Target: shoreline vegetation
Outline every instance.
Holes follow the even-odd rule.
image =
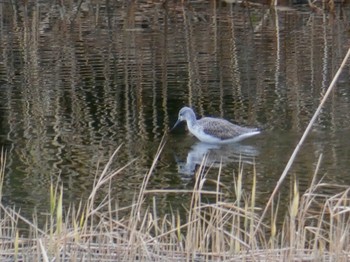
[[[312,182],[305,192],[299,192],[296,180],[292,183],[288,210],[281,224],[276,221],[279,205],[278,201],[272,201],[270,213],[261,223],[261,210],[255,205],[256,191],[256,174],[251,192],[246,192],[242,187],[243,167],[234,179],[235,201],[226,200],[225,186],[220,181],[221,168],[216,179],[216,190],[210,191],[202,190],[206,180],[206,172],[202,164],[196,175],[194,189],[187,192],[192,195],[184,220],[176,209],[162,216],[158,215],[156,194],[175,193],[171,190],[147,190],[147,184],[165,144],[162,140],[149,172],[145,176],[138,195],[130,206],[120,207],[109,192],[101,201],[96,201],[96,194],[101,187],[107,187],[113,182],[113,178],[123,171],[124,167],[117,170],[109,170],[110,165],[122,147],[116,150],[101,174],[96,178],[87,203],[63,208],[63,188],[58,185],[50,185],[50,210],[44,225],[38,226],[38,215],[34,213],[31,221],[21,216],[20,211],[1,204],[0,209],[1,222],[0,226],[1,238],[0,255],[1,261],[259,261],[263,260],[286,261],[350,261],[350,188],[346,186],[327,184],[316,178],[316,173],[321,162],[322,154],[317,164]],[[1,161],[1,187],[5,173],[5,155],[2,150]],[[216,197],[213,204],[201,200],[210,193]],[[23,224],[26,225],[27,236],[22,236]],[[326,193],[329,188],[337,194],[330,195]],[[151,204],[146,204],[146,199],[151,199]]]

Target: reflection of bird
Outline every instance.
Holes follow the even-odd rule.
[[[198,120],[197,120],[194,112],[191,108],[187,107],[183,107],[179,112],[178,119],[173,128],[174,129],[180,122],[186,120],[189,131],[200,140],[207,143],[226,143],[237,142],[249,137],[259,134],[260,132],[257,128],[249,128],[243,127],[233,124],[228,121],[224,119],[215,118],[209,117],[204,117]]]
[[[187,153],[187,157],[185,162],[177,159],[178,171],[183,174],[190,175],[194,174],[198,166],[202,165],[206,167],[218,167],[221,165],[225,165],[231,162],[241,162],[245,163],[250,164],[254,163],[254,158],[260,153],[255,147],[247,145],[235,144],[226,144],[222,145],[214,144],[210,144],[202,142],[196,142]],[[202,159],[205,158],[205,161]]]

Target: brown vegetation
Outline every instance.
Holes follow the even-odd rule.
[[[259,224],[260,211],[255,204],[255,182],[251,192],[245,192],[242,186],[243,167],[235,179],[235,201],[228,201],[225,196],[225,186],[220,181],[220,170],[217,175],[216,190],[207,192],[202,189],[207,180],[203,168],[197,171],[195,184],[190,205],[186,207],[186,217],[182,218],[176,210],[162,216],[158,215],[156,194],[152,199],[152,205],[146,205],[144,201],[156,192],[147,190],[147,183],[165,143],[161,143],[151,168],[145,176],[140,192],[132,205],[121,208],[109,193],[100,203],[95,200],[95,195],[99,188],[108,186],[123,169],[109,171],[109,165],[120,148],[116,151],[100,176],[96,177],[88,202],[77,207],[73,206],[67,209],[62,207],[63,191],[59,185],[51,186],[50,194],[51,206],[45,225],[39,227],[36,213],[30,221],[21,216],[19,211],[1,204],[0,210],[1,220],[0,228],[1,240],[0,252],[2,261],[158,261],[258,261],[263,260],[296,261],[348,261],[350,257],[350,239],[349,235],[350,219],[350,188],[342,186],[326,184],[316,180],[316,174],[308,190],[302,194],[298,190],[297,181],[291,188],[289,209],[282,224],[277,223],[278,202],[272,206],[270,218]],[[212,203],[203,202],[202,198],[207,194],[215,194],[216,200]],[[5,158],[2,153],[1,164],[1,174],[3,179]],[[330,187],[339,193],[332,195],[324,193]],[[21,234],[23,222],[29,231],[25,236]],[[158,190],[157,194],[168,194],[168,190]]]

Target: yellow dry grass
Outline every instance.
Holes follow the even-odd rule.
[[[174,211],[159,217],[155,198],[150,206],[145,205],[145,199],[153,195],[169,193],[167,190],[147,191],[147,183],[156,165],[164,143],[162,142],[149,171],[145,176],[141,189],[133,204],[127,207],[119,207],[108,194],[100,203],[95,200],[98,189],[106,183],[110,183],[123,168],[109,172],[109,166],[112,160],[118,153],[119,147],[102,173],[96,178],[88,202],[77,207],[72,206],[66,210],[62,205],[63,191],[61,185],[52,185],[50,190],[51,210],[45,226],[40,228],[34,213],[32,222],[26,219],[16,210],[1,204],[0,208],[1,224],[0,261],[264,261],[268,260],[279,261],[350,261],[350,208],[349,187],[323,183],[315,178],[307,191],[301,195],[296,180],[291,189],[289,210],[282,225],[277,224],[278,201],[272,205],[270,218],[259,223],[261,212],[255,205],[255,194],[256,186],[254,182],[251,192],[246,192],[242,185],[243,167],[235,179],[235,202],[225,199],[225,188],[220,181],[221,170],[218,171],[215,191],[204,191],[203,186],[207,180],[205,171],[201,167],[196,174],[195,185],[192,192],[188,192],[192,197],[188,207],[185,219],[181,218],[179,212]],[[19,222],[27,224],[30,234],[25,237],[20,237]],[[215,195],[216,201],[209,203],[202,201],[202,197],[209,193]],[[5,153],[1,157],[1,182],[4,175]],[[334,195],[323,194],[324,188],[333,187]],[[120,213],[127,214],[122,217]]]

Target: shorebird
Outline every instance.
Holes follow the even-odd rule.
[[[252,128],[242,127],[234,124],[224,119],[218,118],[208,117],[204,117],[198,120],[197,120],[194,112],[191,108],[187,107],[183,107],[179,112],[177,121],[174,126],[171,130],[173,130],[180,122],[185,121],[187,122],[187,125],[190,132],[201,141],[207,143],[230,143],[237,142],[249,137],[259,134],[261,132],[256,128]]]

